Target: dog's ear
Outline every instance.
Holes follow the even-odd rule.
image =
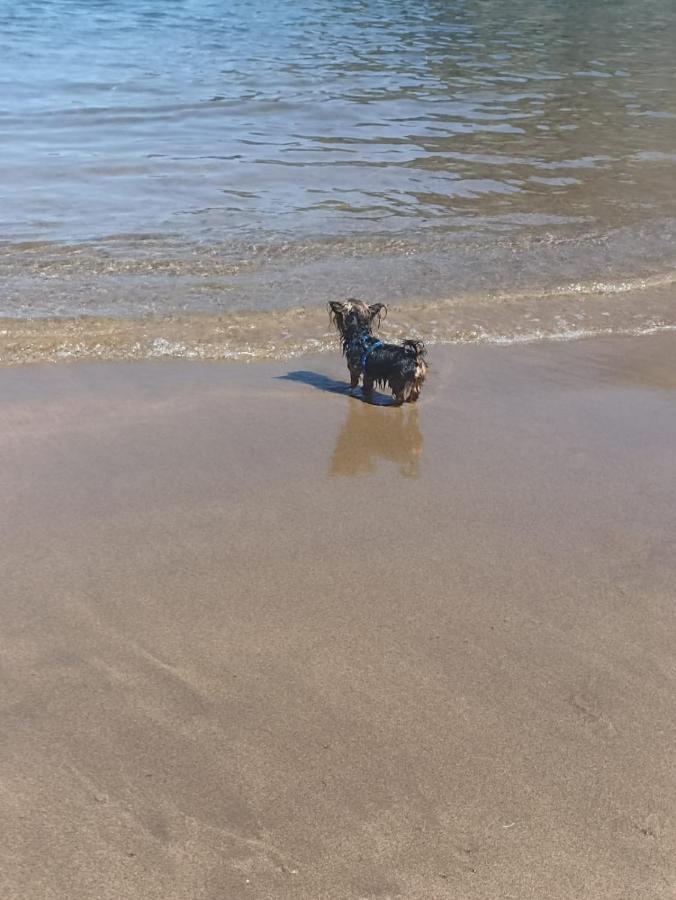
[[[338,331],[342,333],[343,326],[344,322],[345,304],[339,301],[329,301],[328,307],[330,322],[335,326]]]
[[[387,313],[387,308],[385,304],[381,303],[374,303],[369,306],[369,313],[370,321],[373,322],[376,318],[378,326],[382,318],[386,317]]]

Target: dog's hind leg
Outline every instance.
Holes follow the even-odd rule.
[[[407,380],[403,385],[399,391],[393,391],[396,405],[400,405],[406,402],[414,402],[417,397],[414,392],[415,388],[415,383]]]
[[[411,385],[410,393],[408,397],[409,402],[416,402],[420,395],[425,378],[427,368],[424,362],[421,362],[416,368],[415,376]]]

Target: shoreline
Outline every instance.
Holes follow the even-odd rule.
[[[0,367],[0,537],[4,547],[1,717],[4,826],[0,835],[0,883],[8,897],[150,900],[404,897],[411,900],[671,898],[676,880],[676,778],[676,700],[673,511],[676,507],[676,333],[511,346],[433,345],[430,375],[416,407],[383,409],[346,396],[346,368],[338,353],[238,367],[180,361]]]
[[[4,288],[0,329],[0,365],[68,359],[289,359],[335,346],[326,311],[327,302],[356,295],[368,302],[384,302],[390,311],[381,328],[384,339],[421,338],[432,344],[522,342],[610,334],[638,334],[676,326],[676,258],[674,254],[674,220],[666,219],[565,236],[485,237],[484,242],[456,234],[367,235],[244,244],[207,244],[132,235],[79,245],[43,244],[0,247]]]
[[[299,308],[287,310],[211,314],[200,313],[122,318],[92,316],[20,319],[0,316],[0,368],[33,364],[78,361],[122,362],[164,359],[206,361],[286,361],[336,350],[336,333],[328,326],[325,308]],[[549,297],[506,297],[460,304],[444,299],[430,304],[392,307],[378,334],[384,340],[399,341],[406,337],[424,339],[427,346],[500,345],[508,346],[602,338],[642,337],[676,330],[673,289],[671,283],[642,289],[641,311],[637,313],[636,294],[590,289],[559,294],[556,307],[548,308]]]

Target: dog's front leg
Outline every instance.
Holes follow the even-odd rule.
[[[351,381],[350,386],[350,390],[353,391],[358,387],[360,376],[360,369],[352,369],[351,367],[350,372]]]
[[[364,374],[363,385],[363,394],[366,399],[370,399],[372,395],[374,386],[374,379]]]

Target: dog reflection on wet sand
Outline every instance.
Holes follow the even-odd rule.
[[[373,472],[378,458],[397,463],[402,476],[413,477],[417,476],[423,441],[418,425],[418,409],[408,407],[400,410],[394,415],[383,416],[369,405],[350,403],[347,416],[338,436],[330,468],[331,475],[351,476]]]

